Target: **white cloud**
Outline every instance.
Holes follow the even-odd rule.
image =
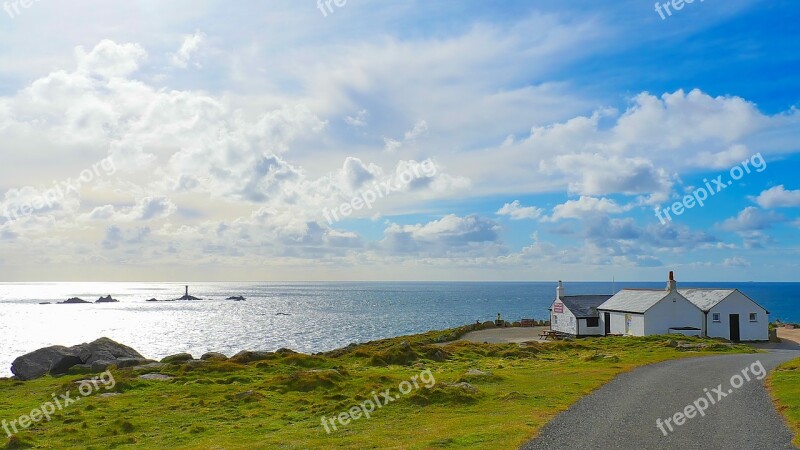
[[[205,43],[206,36],[203,32],[197,31],[194,34],[185,36],[180,48],[178,49],[176,53],[170,55],[170,60],[173,65],[180,68],[186,68],[200,50],[201,46]],[[194,65],[199,68],[201,64],[195,61]]]
[[[765,211],[756,207],[751,206],[744,209],[735,217],[725,220],[721,225],[722,229],[728,231],[739,231],[743,232],[764,230],[769,228],[775,224],[784,221],[784,217],[773,212]]]
[[[605,198],[598,198],[586,196],[582,196],[576,200],[569,200],[563,204],[556,206],[548,220],[555,221],[565,219],[583,219],[591,216],[613,214],[623,212],[625,209],[612,200]]]
[[[103,40],[98,44],[88,53],[81,47],[76,48],[76,52],[78,60],[78,71],[93,75],[98,75],[109,78],[114,77],[124,77],[138,70],[141,62],[147,57],[147,53],[142,47],[137,44],[118,44],[110,40]]]
[[[369,112],[365,109],[361,109],[363,110],[358,111],[355,116],[349,116],[349,115],[344,118],[344,121],[349,125],[362,128],[367,126],[367,119],[369,116]]]
[[[761,192],[754,200],[760,207],[768,209],[782,207],[795,207],[800,206],[800,190],[786,190],[783,184]]]
[[[736,256],[730,258],[726,258],[722,264],[726,267],[735,267],[742,268],[751,266],[749,262],[743,258]]]
[[[513,220],[531,219],[532,220],[539,219],[542,215],[544,210],[536,207],[523,207],[519,201],[517,199],[511,203],[507,203],[495,213],[495,214],[508,216]]]

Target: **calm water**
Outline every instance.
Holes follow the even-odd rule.
[[[72,345],[106,336],[132,347],[147,357],[157,359],[170,354],[187,351],[198,357],[206,351],[218,351],[231,355],[243,349],[270,350],[285,347],[304,352],[327,351],[350,343],[450,327],[481,320],[493,320],[499,311],[506,320],[516,320],[522,317],[544,319],[548,317],[548,308],[555,294],[555,283],[194,283],[189,293],[206,300],[195,302],[147,303],[148,298],[168,299],[183,296],[183,285],[172,283],[0,283],[0,376],[10,376],[10,364],[15,357],[48,345]],[[771,319],[800,322],[800,283],[683,283],[680,287],[736,287],[771,311]],[[567,294],[611,293],[611,283],[566,283]],[[57,302],[75,296],[91,301],[108,294],[121,301],[113,304],[69,305],[38,305],[43,301]],[[615,287],[662,287],[664,282],[652,283],[616,283]],[[248,301],[238,303],[224,299],[234,295],[244,295]]]

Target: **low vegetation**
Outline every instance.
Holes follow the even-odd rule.
[[[235,361],[177,361],[157,369],[114,370],[115,388],[85,398],[6,440],[6,448],[36,447],[65,449],[144,448],[223,448],[228,449],[283,448],[515,448],[532,437],[555,415],[620,373],[641,365],[677,358],[723,352],[753,352],[749,347],[692,338],[680,339],[694,345],[678,347],[669,337],[613,337],[550,343],[505,344],[447,343],[443,341],[460,336],[470,328],[460,328],[353,345],[325,354],[305,355],[287,351],[254,353]],[[28,382],[0,379],[0,420],[13,420],[72,388],[87,375],[73,374],[56,378],[48,377]],[[428,369],[437,383],[429,389],[422,385],[381,408],[328,434],[321,424],[323,417],[335,417],[388,389],[396,393],[401,382],[412,380]],[[800,382],[788,383],[788,369],[773,380],[780,392],[792,390],[796,402]],[[142,374],[155,372],[169,376],[162,379],[140,379]],[[794,419],[799,419],[795,402]]]
[[[788,425],[792,429],[795,434],[793,443],[796,447],[800,447],[800,359],[796,359],[783,364],[770,373],[767,383],[768,387],[776,404],[777,408],[784,416]]]

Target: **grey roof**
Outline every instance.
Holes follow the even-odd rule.
[[[573,296],[562,296],[560,299],[565,306],[578,318],[598,317],[597,307],[613,296],[609,295],[575,295]]]
[[[597,309],[638,313],[643,313],[649,309],[669,294],[670,291],[654,289],[623,289],[616,294],[607,301],[598,307]]]
[[[691,288],[689,289],[678,289],[679,293],[697,306],[702,310],[707,312],[716,305],[733,293],[736,289],[714,289],[710,288],[706,289],[696,288]]]

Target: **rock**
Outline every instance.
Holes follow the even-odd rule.
[[[194,359],[192,355],[188,353],[180,353],[165,357],[165,358],[161,359],[160,363],[181,363],[192,360]]]
[[[47,305],[51,304],[51,302],[40,302],[39,305]]]
[[[466,382],[461,382],[457,383],[443,383],[443,386],[448,386],[464,390],[471,393],[477,393],[478,389],[470,384]]]
[[[83,360],[79,356],[75,355],[65,355],[64,357],[52,363],[49,372],[52,375],[60,375],[65,374],[74,366],[83,364]]]
[[[675,348],[678,346],[678,342],[672,339],[670,339],[666,341],[665,346],[668,347]]]
[[[94,303],[118,303],[119,301],[115,299],[112,298],[111,295],[109,295],[105,297],[101,297]]]
[[[209,363],[211,361],[203,360],[190,360],[185,362],[186,367],[192,369],[202,366]]]
[[[99,397],[104,398],[106,398],[114,396],[121,395],[120,393],[114,392],[107,392],[105,393],[99,394]]]
[[[227,356],[221,353],[213,352],[210,352],[203,354],[200,359],[202,360],[217,361],[223,361],[228,360]]]
[[[231,363],[232,362],[243,364],[258,361],[265,360],[274,358],[275,353],[270,352],[248,351],[242,351],[230,358]]]
[[[277,316],[290,316],[291,314],[281,312],[274,314]]]
[[[491,377],[493,373],[487,372],[485,372],[478,369],[469,369],[465,374],[466,376],[471,377]]]
[[[152,362],[142,365],[133,366],[131,370],[154,370],[163,368],[167,366],[167,364],[165,364],[158,362]]]
[[[138,378],[144,380],[159,380],[161,381],[168,380],[172,379],[172,377],[168,375],[157,373],[147,373],[149,374],[144,374],[139,376]]]
[[[228,297],[227,300],[240,301],[245,301],[246,299],[245,297],[241,296],[230,296],[232,297]]]
[[[54,365],[60,370],[66,371],[71,366],[65,367],[69,362],[77,361],[76,365],[82,362],[78,353],[69,348],[61,346],[53,346],[39,349],[35,351],[16,358],[13,362],[11,368],[12,373],[20,380],[25,381],[36,379],[48,373]]]
[[[89,304],[90,302],[84,300],[76,297],[74,297],[62,302],[57,303],[60,304]]]
[[[146,300],[146,302],[157,302],[159,301],[155,298],[151,298],[151,299]]]
[[[55,375],[66,373],[74,366],[84,365],[95,371],[105,371],[111,364],[120,367],[127,367],[151,362],[133,349],[118,343],[108,338],[101,338],[90,343],[80,344],[72,347],[54,346],[43,348],[16,358],[12,364],[12,373],[19,379],[25,381],[38,378],[48,373]]]
[[[91,364],[97,361],[108,361],[113,362],[119,359],[130,358],[148,361],[145,357],[132,348],[116,342],[106,337],[104,337],[91,342],[78,345],[70,348],[79,352],[79,355],[85,364]]]
[[[118,358],[120,359],[108,360],[98,360],[91,363],[90,365],[92,372],[102,372],[113,366],[120,368],[135,367],[154,362],[152,360],[141,358]]]

